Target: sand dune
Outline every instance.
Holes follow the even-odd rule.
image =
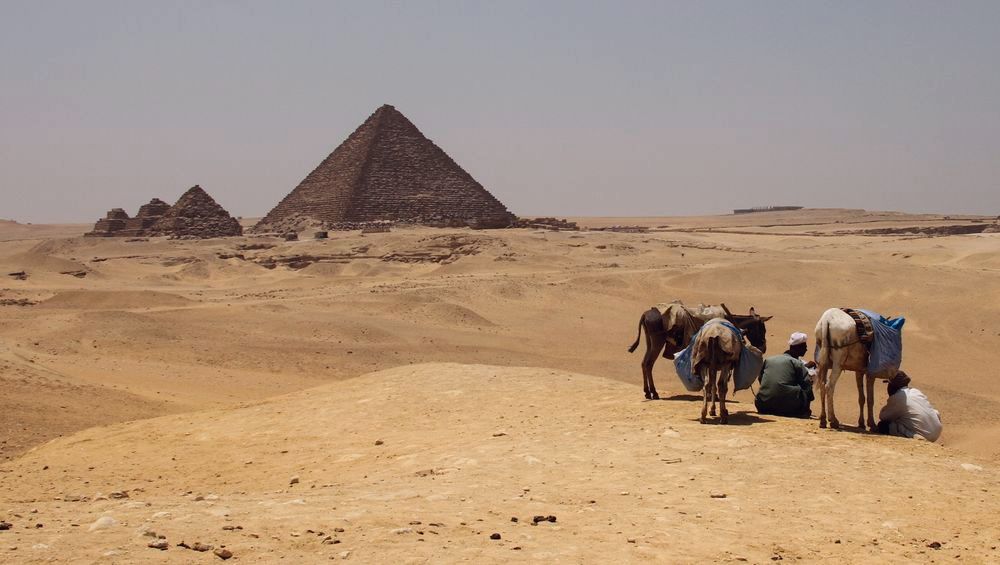
[[[175,542],[226,544],[241,558],[269,561],[277,552],[308,561],[351,552],[350,559],[437,560],[562,559],[768,561],[775,554],[817,561],[995,559],[1000,537],[991,521],[1000,447],[1000,389],[995,376],[1000,324],[1000,233],[946,235],[953,226],[988,226],[992,219],[837,210],[694,218],[583,218],[584,227],[645,226],[648,232],[398,229],[386,234],[334,233],[326,240],[247,237],[197,241],[156,238],[141,241],[64,237],[65,227],[31,226],[38,239],[25,239],[23,227],[0,225],[0,462],[0,518],[16,526],[0,533],[0,561],[60,560],[80,550],[81,560],[165,560],[189,561],[193,553],[180,547],[160,554],[135,533],[145,523]],[[737,426],[696,426],[697,403],[684,394],[667,361],[653,371],[664,402],[643,402],[638,354],[627,354],[642,310],[675,298],[770,314],[768,354],[778,354],[790,331],[811,331],[819,315],[830,306],[860,306],[906,318],[903,365],[944,416],[945,433],[936,445],[818,429],[817,422],[755,417],[749,392],[736,393]],[[858,411],[853,379],[846,375],[837,391],[840,421],[854,422]],[[119,526],[90,534],[89,525],[107,511]],[[526,526],[535,513],[558,515],[556,524]],[[95,494],[128,489],[129,499],[93,500]],[[319,543],[342,526],[341,545]],[[925,226],[948,228],[936,235],[912,231]],[[86,502],[55,501],[66,494],[91,498]],[[797,528],[777,534],[790,515]],[[936,522],[914,518],[932,512]]]
[[[264,562],[281,557],[299,562],[347,558],[361,562],[556,560],[583,561],[766,562],[775,558],[818,562],[923,561],[943,557],[983,562],[998,559],[995,491],[1000,485],[997,471],[935,444],[817,430],[811,422],[757,417],[738,402],[731,426],[697,424],[695,403],[684,401],[636,402],[634,386],[603,378],[547,369],[426,363],[389,370],[244,407],[178,415],[90,430],[50,443],[21,457],[0,475],[14,527],[4,534],[4,556],[24,562],[71,556],[78,560],[191,562],[197,554],[175,544],[224,546],[241,560]],[[146,547],[159,534],[170,544],[165,553]],[[533,525],[534,516],[556,517]]]
[[[137,291],[118,290],[114,291],[94,290],[79,290],[77,291],[62,291],[57,293],[52,297],[41,302],[38,308],[55,308],[84,310],[99,309],[116,309],[174,307],[190,305],[193,301],[174,294],[149,290]]]

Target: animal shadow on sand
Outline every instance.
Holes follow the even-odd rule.
[[[703,396],[699,394],[676,394],[669,397],[662,397],[656,400],[682,401],[699,401],[699,402],[703,400]]]
[[[837,432],[842,432],[858,434],[867,435],[879,435],[874,432],[869,432],[867,429],[859,427],[855,425],[849,425],[841,423],[838,429],[831,430]],[[817,418],[810,418],[811,420],[815,420]]]
[[[731,412],[728,417],[728,426],[747,426],[764,423],[771,423],[776,420],[761,417],[755,413],[743,411]],[[708,425],[723,425],[717,417],[709,416],[705,424]],[[697,422],[698,418],[692,419]]]

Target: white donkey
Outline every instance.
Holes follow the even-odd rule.
[[[873,410],[874,400],[874,377],[867,374],[868,348],[859,339],[855,320],[848,314],[838,308],[831,308],[823,313],[816,326],[815,333],[818,370],[817,384],[819,388],[821,405],[820,428],[826,428],[828,411],[830,426],[836,430],[841,424],[835,415],[834,402],[836,384],[843,370],[855,371],[858,391],[859,416],[858,427],[865,430],[864,412],[867,392],[867,423],[870,430],[874,431],[876,427]]]

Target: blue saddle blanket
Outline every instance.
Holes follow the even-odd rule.
[[[763,356],[760,351],[744,342],[742,332],[728,321],[721,322],[735,334],[742,344],[739,362],[735,368],[733,374],[734,390],[743,390],[749,388],[760,374],[763,364]],[[674,361],[675,370],[685,389],[691,392],[701,391],[704,387],[704,382],[702,378],[693,368],[691,362],[694,345],[701,331],[701,329],[693,336],[689,346],[676,355]]]
[[[902,356],[902,337],[901,332],[905,321],[904,317],[886,318],[877,313],[862,309],[856,309],[866,315],[871,320],[874,331],[874,337],[870,348],[867,369],[868,374],[877,378],[892,378],[901,366]]]

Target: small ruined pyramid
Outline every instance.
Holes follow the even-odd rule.
[[[382,105],[253,228],[257,232],[278,232],[299,230],[313,225],[332,229],[347,228],[371,222],[400,222],[439,226],[469,226],[481,228],[509,227],[515,218],[506,207],[455,162],[440,148],[422,134],[414,124],[392,106]]]
[[[148,230],[148,234],[153,236],[164,235],[184,237],[209,238],[242,235],[242,227],[232,216],[198,185],[196,185],[184,193],[174,205],[170,207],[154,225]]]

